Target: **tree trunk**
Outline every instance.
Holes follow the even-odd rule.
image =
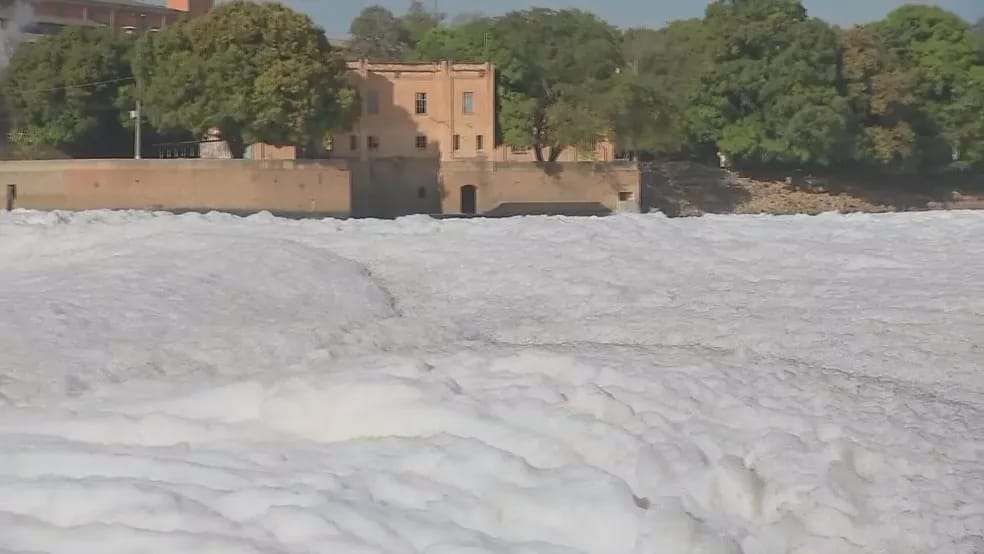
[[[550,151],[549,162],[553,163],[557,161],[564,149],[563,147],[555,146],[551,146]]]
[[[541,105],[535,115],[534,138],[534,150],[537,162],[541,163],[547,160],[544,155],[544,144],[548,141],[546,140],[547,132],[547,123],[545,110]]]
[[[231,133],[224,137],[229,147],[231,154],[234,159],[240,159],[244,157],[246,149],[246,145],[241,137],[233,133]]]

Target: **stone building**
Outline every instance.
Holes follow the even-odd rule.
[[[535,164],[533,151],[518,151],[496,144],[496,69],[491,63],[457,63],[452,61],[395,63],[355,60],[348,63],[350,81],[357,89],[362,101],[362,114],[351,130],[332,136],[331,157],[348,161],[353,181],[352,214],[391,217],[418,213],[500,215],[526,213],[598,214],[638,209],[639,173],[633,165],[612,164],[613,150],[609,143],[600,143],[596,152],[586,153],[568,149],[556,164]]]
[[[0,28],[18,27],[28,40],[34,37],[58,33],[62,28],[73,26],[96,27],[106,27],[124,32],[136,33],[157,31],[185,16],[197,17],[212,9],[215,0],[167,0],[166,6],[133,0],[0,0]]]
[[[487,156],[495,147],[495,102],[494,69],[491,64],[463,64],[446,61],[426,63],[371,63],[365,60],[349,61],[350,79],[362,98],[362,114],[352,132],[333,136],[333,154],[339,157],[364,159],[401,157],[408,158],[436,158],[442,160]]]
[[[333,136],[333,157],[367,160],[382,158],[434,158],[442,161],[480,159],[499,162],[516,161],[535,161],[533,150],[520,150],[496,144],[496,68],[490,63],[459,63],[448,61],[413,63],[402,62],[396,63],[355,60],[348,62],[351,83],[357,88],[362,99],[362,113],[357,125],[349,132]],[[614,157],[614,148],[610,143],[601,142],[594,152],[583,152],[570,148],[565,150],[557,161],[611,161]]]

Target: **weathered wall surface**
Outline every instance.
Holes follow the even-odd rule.
[[[0,194],[9,195],[8,184],[16,187],[15,207],[33,209],[143,209],[175,211],[221,210],[236,213],[252,213],[265,210],[284,215],[345,216],[390,218],[413,214],[463,214],[509,215],[550,213],[594,215],[637,210],[640,194],[640,172],[635,164],[583,162],[544,164],[477,161],[441,161],[436,158],[393,158],[365,161],[350,160],[316,161],[270,160],[77,160],[0,162]]]
[[[491,152],[495,138],[495,68],[490,64],[475,64],[448,62],[378,63],[361,60],[349,62],[349,80],[359,91],[362,101],[362,113],[352,132],[333,135],[333,152],[342,157],[366,160],[377,160],[394,157],[450,159],[456,157],[474,157]],[[417,113],[417,94],[425,94],[424,113]],[[417,136],[426,137],[426,145],[417,146]],[[465,94],[470,98],[470,106],[465,106]]]
[[[429,158],[390,158],[367,161],[348,161],[353,177],[353,195],[352,214],[357,217],[374,217],[389,218],[415,214],[441,214],[441,203],[442,191],[440,182],[441,162],[435,157]]]
[[[412,214],[461,214],[470,212],[462,202],[463,187],[474,187],[474,213],[493,215],[552,213],[583,214],[604,214],[619,210],[635,211],[638,204],[640,185],[639,171],[635,164],[582,162],[539,164],[522,162],[508,163],[473,160],[441,161],[436,158],[388,158],[362,162],[350,162],[353,174],[353,214],[357,216],[380,217],[395,217]]]
[[[598,213],[637,209],[640,186],[640,175],[636,164],[625,163],[570,162],[566,163],[501,163],[474,161],[456,161],[442,163],[443,213],[462,213],[462,187],[475,186],[476,213],[493,213],[509,209],[519,213],[529,210],[536,211],[537,206],[549,208],[548,204],[554,204],[556,209],[547,211],[559,213],[567,211],[582,212],[575,204],[590,212],[594,204]]]
[[[14,207],[32,209],[156,209],[172,211],[196,210],[219,210],[237,213],[252,213],[265,210],[283,214],[313,214],[349,216],[351,203],[351,175],[346,163],[332,162],[218,160],[54,160],[46,161],[0,162],[0,192],[6,205],[13,186],[17,188]]]

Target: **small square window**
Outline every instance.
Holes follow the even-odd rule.
[[[475,139],[475,143],[476,151],[483,151],[484,149],[484,136],[482,135],[476,135]]]
[[[473,92],[463,92],[462,99],[463,114],[474,114],[474,96]]]
[[[417,195],[418,199],[425,199],[427,194],[426,195],[426,191],[425,187],[418,187],[417,191]]]
[[[633,198],[633,193],[630,191],[620,191],[618,194],[619,201],[624,202],[631,201]]]
[[[378,91],[372,90],[368,91],[366,99],[366,106],[367,114],[374,115],[379,113],[379,95]]]
[[[423,150],[427,148],[428,142],[426,135],[417,135],[415,139],[415,144],[417,149]]]
[[[349,147],[350,151],[357,151],[359,147],[359,140],[358,135],[352,134],[350,137],[350,142]]]
[[[419,115],[426,114],[427,112],[427,93],[422,92],[418,92],[415,96],[415,113]]]
[[[458,152],[461,148],[461,139],[460,135],[456,134],[454,135],[453,136],[453,150]]]
[[[378,150],[379,146],[379,138],[375,136],[367,136],[367,148],[370,150]]]

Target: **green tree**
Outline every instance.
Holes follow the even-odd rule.
[[[983,18],[978,19],[974,26],[971,30],[974,32],[974,36],[977,37],[977,52],[984,54],[984,16]]]
[[[978,165],[984,165],[984,65],[979,64],[971,67],[965,76],[956,87],[955,94],[959,99],[952,108],[956,124],[950,131],[956,146],[956,166]]]
[[[980,87],[981,71],[977,40],[969,24],[957,15],[937,7],[921,5],[906,5],[892,12],[883,20],[873,25],[874,30],[895,57],[912,83],[915,100],[924,117],[925,123],[916,130],[922,164],[932,166],[943,165],[955,160],[971,163],[984,162],[984,136],[979,122],[984,104],[984,87]]]
[[[857,162],[909,166],[918,165],[920,152],[918,132],[925,131],[926,124],[920,112],[915,93],[916,80],[905,69],[898,58],[869,25],[846,30],[843,35],[844,48],[842,65],[845,93],[855,116],[855,133],[857,137],[854,158]]]
[[[204,16],[143,37],[138,44],[135,67],[139,94],[150,122],[158,128],[167,131],[183,130],[201,137],[209,128],[218,127],[238,158],[248,143],[261,142],[277,145],[299,145],[318,150],[328,129],[347,126],[356,110],[355,94],[345,83],[345,62],[333,52],[323,32],[307,17],[279,3],[256,3],[236,1],[218,7]]]
[[[445,18],[444,14],[428,11],[421,0],[412,0],[408,9],[401,19],[401,21],[408,48],[411,52],[429,31],[440,27]]]
[[[353,20],[350,26],[351,39],[347,49],[351,55],[367,59],[396,61],[406,59],[411,49],[411,38],[402,20],[394,15],[391,11],[382,6],[374,5],[366,8]]]
[[[618,74],[612,82],[606,102],[609,108],[607,119],[618,148],[624,151],[632,151],[643,155],[648,152],[662,152],[669,150],[663,146],[672,141],[673,116],[669,107],[670,102],[667,93],[652,86],[645,76],[641,76],[630,71]]]
[[[532,9],[510,13],[496,20],[487,33],[490,56],[499,69],[500,103],[499,124],[502,140],[513,147],[532,147],[539,161],[555,161],[564,149],[573,146],[593,147],[597,140],[611,132],[612,123],[606,120],[610,112],[607,94],[617,70],[622,65],[618,31],[592,14],[577,10]]]
[[[106,157],[132,155],[132,141],[122,121],[132,105],[125,102],[125,91],[132,79],[129,58],[133,41],[104,30],[69,28],[59,34],[42,38],[34,44],[25,44],[16,51],[3,77],[3,93],[10,116],[13,142],[57,149],[73,156]]]
[[[972,28],[972,30],[977,40],[978,54],[978,59],[979,63],[984,63],[984,18],[981,18],[976,22]]]
[[[710,60],[699,80],[698,94],[686,114],[688,131],[694,141],[703,144],[707,150],[718,149],[739,164],[766,165],[827,165],[848,156],[850,112],[848,102],[838,91],[840,54],[839,36],[831,26],[817,19],[808,18],[806,10],[797,0],[718,0],[708,7],[705,20]]]
[[[443,60],[447,59],[464,62],[480,62],[487,61],[490,55],[487,47],[486,40],[495,20],[488,18],[476,18],[457,25],[435,27],[429,30],[416,45],[413,54],[414,58],[422,61]]]
[[[620,146],[634,150],[642,150],[669,155],[685,155],[694,149],[688,136],[686,114],[698,91],[699,78],[708,61],[708,42],[703,21],[696,19],[674,21],[661,29],[630,29],[623,35],[622,50],[626,67],[621,79],[622,103],[616,132]]]

